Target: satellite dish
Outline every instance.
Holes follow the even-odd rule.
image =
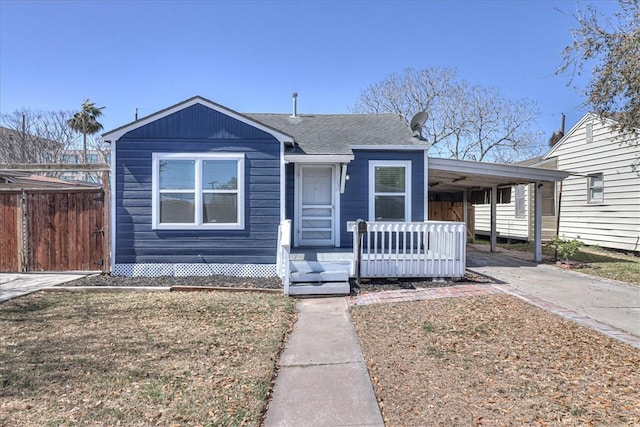
[[[410,123],[410,129],[415,133],[419,133],[422,127],[426,121],[428,117],[428,113],[425,111],[421,111],[414,115]]]

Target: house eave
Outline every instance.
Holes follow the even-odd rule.
[[[338,155],[318,155],[296,154],[285,154],[284,158],[286,163],[348,163],[354,160],[354,155],[350,154]]]
[[[429,188],[435,191],[461,191],[497,187],[507,187],[519,184],[526,184],[536,182],[555,182],[562,181],[571,174],[567,171],[512,165],[503,165],[499,164],[428,157]]]
[[[353,150],[385,150],[408,151],[425,151],[430,149],[431,145],[429,144],[408,144],[402,145],[387,144],[383,145],[354,145],[350,147]]]

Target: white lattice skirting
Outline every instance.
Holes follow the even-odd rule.
[[[152,263],[138,263],[136,264],[115,264],[112,274],[116,276],[134,277],[139,276],[146,277],[169,276],[201,276],[220,275],[240,277],[272,277],[277,275],[276,264],[182,264]]]

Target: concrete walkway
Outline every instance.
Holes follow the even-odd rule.
[[[59,273],[0,273],[0,302],[5,301],[37,291],[45,288],[54,286],[92,274],[88,272],[61,272]]]
[[[343,297],[338,298],[302,299],[297,301],[298,318],[280,359],[280,367],[266,415],[264,427],[287,426],[385,426],[383,421],[369,377],[368,373],[347,307],[347,300]]]
[[[486,276],[492,279],[495,287],[526,299],[535,304],[569,318],[582,316],[640,338],[640,287],[617,281],[591,276],[576,271],[560,269],[554,265],[537,264],[500,254],[486,254],[474,252],[470,258],[467,266],[469,271]]]

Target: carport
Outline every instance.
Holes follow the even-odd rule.
[[[563,180],[571,174],[565,171],[524,166],[478,162],[452,159],[447,159],[428,157],[428,182],[429,192],[456,193],[462,193],[464,206],[463,210],[465,223],[468,222],[467,213],[467,207],[470,191],[490,190],[491,198],[491,217],[490,248],[491,252],[496,252],[497,235],[496,228],[496,208],[498,201],[498,189],[521,184],[528,184],[535,183],[534,200],[534,262],[542,262],[542,204],[541,193],[537,190],[543,182],[558,182]]]

